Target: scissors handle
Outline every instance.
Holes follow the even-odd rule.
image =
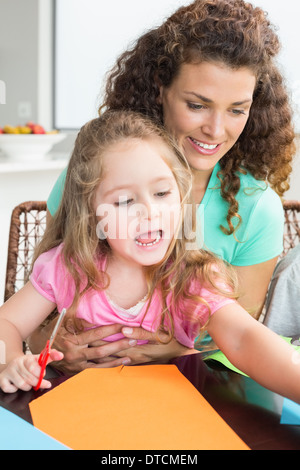
[[[50,354],[50,352],[52,345],[54,341],[59,328],[66,313],[66,309],[64,308],[61,312],[59,316],[53,331],[51,335],[49,340],[47,342],[45,347],[41,353],[38,360],[38,363],[41,367],[41,371],[38,383],[37,384],[33,389],[36,391],[39,389],[44,376],[44,374]]]
[[[50,340],[48,340],[46,345],[42,352],[41,353],[38,360],[38,364],[41,366],[41,370],[38,383],[32,388],[36,391],[39,390],[40,386],[44,376],[44,374],[50,354]]]

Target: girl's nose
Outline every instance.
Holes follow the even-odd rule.
[[[159,216],[160,212],[159,209],[159,205],[149,201],[145,201],[141,204],[142,208],[141,215],[142,218],[150,220],[158,216]]]
[[[160,215],[159,204],[155,203],[156,202],[151,199],[151,197],[147,198],[146,197],[141,200],[140,200],[138,204],[135,205],[135,211],[136,215],[139,219],[150,220]]]

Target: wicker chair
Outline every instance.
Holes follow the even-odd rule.
[[[284,202],[285,225],[283,245],[283,250],[282,257],[286,255],[288,251],[295,247],[300,241],[300,201],[294,201],[290,200]]]
[[[42,236],[44,232],[46,224],[46,202],[35,202],[25,202],[16,207],[12,212],[9,240],[5,292],[5,301],[24,285],[28,277],[35,246]],[[284,204],[285,220],[284,243],[284,248],[282,256],[285,256],[290,249],[300,242],[300,202],[296,201],[286,201]]]
[[[29,272],[35,247],[43,235],[46,225],[46,213],[47,207],[45,201],[31,201],[22,203],[15,208],[12,213],[9,236],[8,254],[5,287],[4,302],[23,286],[28,279]]]

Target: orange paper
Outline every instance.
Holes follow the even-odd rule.
[[[100,369],[88,369],[71,378],[54,389],[30,403],[30,408],[34,425],[41,430],[74,450],[187,450],[210,449],[249,449],[244,443],[215,411],[196,389],[179,371],[175,365],[149,365]]]

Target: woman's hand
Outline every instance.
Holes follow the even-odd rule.
[[[12,360],[0,375],[0,388],[6,393],[14,393],[19,389],[24,391],[28,391],[33,387],[37,385],[41,371],[41,367],[38,363],[39,355],[33,355],[29,354],[20,356]],[[51,349],[49,358],[47,364],[62,359],[63,355],[61,352]],[[50,388],[52,384],[48,381],[43,379],[39,388]]]
[[[90,329],[81,332],[71,333],[62,326],[59,330],[55,340],[54,347],[58,350],[63,352],[64,356],[63,360],[52,364],[58,370],[67,375],[73,375],[87,368],[103,368],[114,367],[130,363],[130,358],[125,355],[117,358],[117,354],[127,349],[136,344],[136,340],[124,338],[114,342],[106,342],[102,340],[107,337],[121,332],[122,325],[116,324],[114,325],[104,326]],[[55,325],[57,318],[55,318],[46,326],[35,331],[27,341],[31,351],[38,354],[44,347]],[[85,326],[90,328],[93,326],[86,323]]]
[[[89,329],[85,331],[74,334],[70,333],[62,326],[58,332],[54,345],[56,349],[63,352],[64,356],[63,360],[57,363],[53,363],[54,367],[67,375],[73,375],[87,368],[103,368],[116,367],[122,365],[132,365],[156,361],[165,362],[174,357],[185,354],[190,351],[173,339],[169,344],[163,344],[157,340],[157,335],[140,328],[129,329],[119,324],[112,325]],[[38,353],[42,350],[54,327],[56,318],[45,327],[36,331],[27,341],[32,352]],[[104,340],[107,337],[122,332],[125,337],[114,342],[108,342]],[[149,341],[148,343],[136,346],[137,339]],[[162,341],[166,338],[161,338]]]
[[[132,347],[115,353],[116,356],[130,359],[130,364],[133,365],[157,361],[161,363],[166,363],[172,358],[195,352],[195,351],[184,346],[179,343],[174,339],[167,343],[168,338],[168,334],[159,333],[159,338],[156,333],[150,332],[140,327],[132,328],[121,326],[121,331],[124,336],[128,338],[129,343]],[[104,347],[103,346],[106,342],[100,341],[95,341],[92,346]],[[146,344],[136,345],[137,341],[138,340],[148,341]],[[100,359],[99,362],[104,360],[106,359]]]

